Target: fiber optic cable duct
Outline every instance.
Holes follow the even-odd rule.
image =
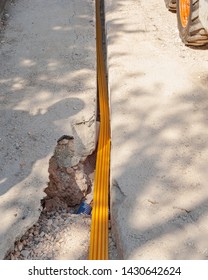
[[[110,127],[109,106],[108,99],[107,82],[105,72],[105,66],[103,53],[102,46],[102,33],[100,13],[100,0],[96,0],[96,37],[97,59],[97,68],[98,90],[99,96],[100,118],[100,130],[99,134],[95,176],[94,187],[93,203],[92,220],[90,241],[89,260],[104,260],[108,259],[108,203],[109,183],[110,161]]]

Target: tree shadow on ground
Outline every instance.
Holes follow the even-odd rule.
[[[14,5],[8,8],[9,16],[5,30],[1,34],[2,41],[0,47],[1,66],[0,71],[0,182],[0,206],[1,212],[4,216],[0,232],[5,244],[15,239],[15,235],[21,235],[34,221],[39,215],[37,205],[44,195],[43,190],[46,186],[48,178],[48,161],[52,154],[58,139],[63,135],[73,135],[72,125],[81,122],[92,120],[96,115],[96,73],[94,15],[91,3],[82,1],[70,2],[65,0],[58,3],[54,1],[37,1],[23,1],[15,1]],[[12,235],[7,235],[8,231]]]
[[[133,42],[137,45],[132,46],[130,33],[131,21],[131,16],[126,17],[126,2],[121,0],[115,2],[107,12],[113,15],[113,9],[122,10],[119,20],[107,22],[107,37],[112,39],[108,42],[108,56],[111,110],[112,136],[111,171],[112,218],[113,230],[122,259],[208,259],[207,251],[208,245],[206,237],[208,211],[207,180],[207,164],[208,148],[207,143],[208,133],[207,110],[208,106],[207,95],[207,87],[192,82],[184,65],[169,57],[172,51],[164,52],[158,44],[149,46],[145,42],[151,34],[135,33]],[[141,30],[142,23],[134,26],[133,30]],[[135,55],[137,47],[141,49],[141,57]],[[127,26],[120,25],[119,21],[124,22]],[[162,60],[157,58],[163,52]],[[143,52],[145,48],[150,52]],[[121,45],[126,47],[120,50]]]

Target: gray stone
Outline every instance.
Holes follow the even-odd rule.
[[[26,250],[22,250],[21,253],[21,255],[25,258],[27,258],[29,256],[30,252],[31,251]]]
[[[41,237],[45,236],[45,232],[42,231],[40,234],[40,238]]]
[[[50,218],[47,222],[47,225],[50,226],[53,224],[53,220],[51,219]]]

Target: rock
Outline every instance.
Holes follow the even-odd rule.
[[[43,231],[40,233],[40,237],[44,237],[45,233]]]
[[[48,226],[51,226],[53,223],[52,219],[49,219],[47,223]]]
[[[38,236],[39,235],[39,231],[37,230],[34,231],[34,236]]]
[[[66,170],[66,172],[70,175],[74,173],[74,169],[70,167],[67,167]]]
[[[45,236],[45,237],[48,241],[50,237],[50,235],[46,233]]]
[[[82,171],[81,170],[77,170],[75,174],[77,180],[81,180],[84,179],[84,175]]]
[[[47,196],[44,200],[44,210],[49,211],[63,209],[67,209],[70,207],[74,207],[80,204],[83,199],[87,194],[89,190],[92,185],[92,179],[89,178],[90,172],[87,174],[85,174],[85,169],[91,169],[91,174],[94,169],[95,162],[90,160],[92,155],[86,158],[84,163],[81,163],[81,157],[77,155],[76,146],[75,148],[74,138],[70,136],[65,135],[59,139],[56,147],[54,153],[49,162],[49,166],[48,170],[49,174],[49,180],[48,187],[44,190]]]
[[[17,258],[20,256],[20,252],[18,251],[14,253],[14,257]]]
[[[18,249],[17,245],[15,245],[14,250],[15,252],[19,250]]]
[[[45,201],[47,209],[47,210],[51,210],[55,207],[57,208],[59,207],[66,208],[69,206],[74,206],[80,203],[84,196],[83,192],[82,191],[79,187],[76,181],[74,172],[69,174],[66,169],[67,168],[60,167],[56,161],[55,157],[52,157],[49,162],[49,180],[48,187],[44,190],[48,197]]]
[[[24,246],[27,245],[27,241],[25,240],[23,240],[22,243]]]
[[[63,139],[60,141],[58,141],[58,143],[55,149],[54,156],[56,159],[59,167],[72,167],[78,164],[80,159],[81,158],[76,156],[76,155],[74,139],[72,136],[71,139]]]
[[[20,148],[20,145],[17,143],[16,142],[15,146],[17,150]]]
[[[29,237],[30,235],[30,234],[34,232],[34,228],[33,227],[29,229]]]
[[[22,251],[23,247],[23,244],[22,243],[18,243],[17,247],[19,251]]]
[[[29,256],[30,252],[31,251],[26,250],[22,250],[21,253],[21,255],[25,258],[27,258]]]

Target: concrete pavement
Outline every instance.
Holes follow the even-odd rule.
[[[208,69],[207,50],[198,51],[186,48],[180,41],[177,30],[175,14],[171,14],[166,10],[164,1],[150,0],[135,1],[131,0],[105,0],[106,16],[107,52],[109,85],[111,106],[111,123],[112,141],[111,164],[111,207],[112,229],[121,258],[126,259],[208,259],[208,191],[207,184],[208,180],[207,165],[208,152],[207,91],[206,74]]]
[[[58,140],[62,135],[73,135],[75,139],[77,156],[80,159],[92,153],[95,148],[96,100],[96,76],[95,21],[94,0],[83,1],[79,0],[73,1],[46,0],[46,1],[19,0],[9,7],[7,12],[9,15],[5,30],[1,33],[0,56],[1,65],[0,70],[0,180],[0,259],[2,259],[8,250],[12,249],[15,239],[23,235],[27,229],[36,222],[40,214],[41,208],[40,201],[45,195],[43,191],[47,186],[48,178],[48,164]]]

